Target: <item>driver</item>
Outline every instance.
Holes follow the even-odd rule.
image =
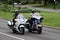
[[[32,10],[32,14],[31,12],[30,17],[31,19],[32,17],[38,15],[36,16],[40,16],[39,13],[36,12],[36,10]]]
[[[35,15],[39,16],[39,13],[36,12],[36,10],[32,10],[32,14],[31,12],[30,17],[31,22],[30,20],[31,27],[33,23],[38,22],[38,20],[32,16],[37,16]],[[35,20],[36,20],[36,21],[35,22]]]
[[[32,10],[32,14],[31,12],[30,17],[32,20],[36,20],[36,19],[32,17],[34,16],[40,16],[40,24],[42,22],[43,18],[40,14],[35,11],[37,10]],[[38,21],[38,20],[37,19],[37,21]]]
[[[36,12],[36,10],[32,10],[32,13],[30,14],[30,17],[29,20],[28,20],[31,26],[32,26],[33,23],[33,21],[37,22],[38,23],[38,20],[32,16],[40,16],[41,18],[40,18],[40,23],[41,23],[41,21],[43,18],[39,13]],[[36,20],[36,21],[35,20]]]
[[[15,14],[13,16],[13,26],[14,26],[16,22],[15,19],[19,19],[23,18],[23,15],[19,13],[19,10],[15,10]]]

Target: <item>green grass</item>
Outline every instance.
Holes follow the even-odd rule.
[[[13,14],[13,13],[6,12],[0,11],[0,18],[11,19]]]
[[[30,4],[31,6],[36,7],[48,8],[49,8],[53,9],[54,7],[54,5],[52,4],[48,4],[50,5],[45,6],[42,4]],[[55,5],[56,9],[60,9],[60,4],[57,4]]]
[[[41,10],[40,14],[44,17],[43,23],[42,24],[49,26],[51,26],[60,27],[60,13],[55,12],[57,13],[53,12],[42,12]],[[8,20],[12,19],[12,15],[15,13],[7,12],[0,11],[0,18],[10,19]],[[28,17],[30,13],[21,13],[26,17],[24,18],[28,18]]]
[[[44,18],[43,23],[44,25],[53,26],[58,27],[56,26],[60,27],[60,13],[50,12],[41,12],[41,16],[42,14]]]

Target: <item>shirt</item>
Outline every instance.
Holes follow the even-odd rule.
[[[21,14],[20,13],[17,17],[17,19],[20,19],[25,17]]]
[[[38,13],[33,13],[35,14],[31,13],[30,16],[31,17],[36,16],[40,16],[40,14]]]

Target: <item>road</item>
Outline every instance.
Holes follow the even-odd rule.
[[[24,35],[16,34],[12,33],[12,31],[8,28],[7,24],[7,20],[0,19],[0,40],[60,40],[60,30],[59,30],[48,28],[43,27],[42,34],[30,33],[26,30]]]

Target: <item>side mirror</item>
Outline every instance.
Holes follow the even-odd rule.
[[[11,25],[11,23],[12,22],[8,21],[8,24]]]

